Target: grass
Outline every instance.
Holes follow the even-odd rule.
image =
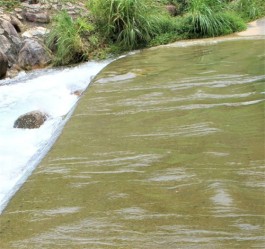
[[[105,37],[110,39],[113,42],[117,42],[122,47],[126,49],[132,49],[136,48],[142,44],[146,44],[151,38],[152,34],[152,29],[149,14],[151,10],[150,4],[146,4],[146,0],[111,0],[107,1],[103,0],[90,0],[88,6],[92,13],[95,21],[97,25]]]
[[[246,28],[246,26],[244,22],[235,12],[231,12],[227,6],[226,6],[224,1],[220,0],[193,0],[189,2],[188,8],[188,12],[185,17],[186,19],[186,26],[189,27],[189,31],[190,37],[194,38],[201,37],[211,37],[218,36],[231,33],[236,31],[240,31]]]
[[[5,9],[11,10],[16,7],[20,5],[20,1],[18,0],[0,0],[0,7],[7,8]]]
[[[85,59],[85,52],[83,48],[83,45],[80,33],[84,27],[81,25],[79,25],[64,11],[58,14],[54,19],[52,24],[51,31],[48,36],[46,42],[47,46],[55,53],[54,64],[57,65],[65,65],[70,63],[74,63]]]
[[[258,18],[263,17],[265,16],[265,4],[264,0],[238,0],[231,3],[231,8],[239,14],[246,22],[251,21]]]
[[[90,11],[90,17],[74,20],[66,13],[61,13],[54,19],[51,32],[48,38],[48,45],[55,53],[55,58],[54,60],[56,65],[63,65],[84,60],[91,58],[104,58],[113,53],[118,54],[122,52],[140,48],[155,46],[172,42],[182,39],[219,36],[243,30],[246,28],[246,21],[265,15],[265,8],[263,0],[238,0],[234,1],[224,0],[89,0],[86,5]],[[181,8],[180,14],[176,17],[170,16],[165,7],[166,4],[173,4]]]

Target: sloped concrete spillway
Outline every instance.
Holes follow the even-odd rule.
[[[14,198],[0,217],[0,234],[1,248],[43,248],[47,249],[70,248],[130,248],[135,249],[218,248],[263,248],[265,243],[264,226],[264,87],[265,80],[264,69],[264,37],[219,42],[207,40],[199,45],[195,43],[182,47],[163,47],[145,51],[123,58],[110,64],[100,73],[83,97],[73,115],[55,145]]]

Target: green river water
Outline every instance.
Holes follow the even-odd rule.
[[[265,248],[264,141],[265,46],[264,39],[236,39],[229,41],[204,43],[181,47],[171,46],[142,51],[113,62],[100,73],[81,98],[77,107],[55,145],[13,199],[0,217],[0,249],[57,249],[104,248],[117,249],[174,249]]]

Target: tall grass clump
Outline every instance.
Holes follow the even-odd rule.
[[[74,63],[80,60],[80,57],[82,53],[82,42],[78,30],[76,23],[73,20],[65,11],[64,11],[57,14],[53,20],[51,30],[47,38],[46,42],[48,47],[55,53],[54,64],[57,65],[66,65],[70,63]]]
[[[148,46],[152,46],[171,42],[179,38],[179,33],[178,35],[179,27],[178,22],[166,12],[165,8],[161,8],[161,4],[153,0],[89,0],[88,7],[92,12],[93,16],[98,28],[100,29],[104,37],[111,43],[115,44],[120,47],[120,50],[129,50]]]
[[[117,42],[124,47],[131,49],[136,47],[138,43],[149,39],[150,35],[146,30],[145,23],[146,25],[145,12],[147,8],[143,1],[133,0],[94,0],[90,0],[88,4],[89,8],[92,12],[94,19],[105,38],[114,42]]]
[[[146,0],[90,0],[88,3],[88,7],[92,12],[94,19],[104,36],[125,49],[133,49],[142,46],[148,42],[151,38],[153,30],[150,19],[149,13],[152,12],[151,5],[151,1],[148,1],[148,5]]]
[[[94,30],[94,26],[89,22],[81,18],[74,20],[67,12],[63,11],[56,15],[52,22],[51,30],[47,37],[46,42],[47,46],[53,51],[55,55],[54,60],[54,65],[65,65],[82,61],[87,59],[89,50],[91,50],[96,47],[98,42],[97,37],[93,34]],[[86,39],[83,38],[86,37]]]
[[[186,19],[186,24],[189,28],[189,32],[191,37],[212,37],[225,34],[244,29],[245,26],[244,21],[233,12],[228,12],[227,5],[226,7],[225,1],[219,0],[190,0],[188,3],[188,12],[185,17]]]

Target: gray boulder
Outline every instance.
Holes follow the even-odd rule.
[[[2,52],[6,55],[9,63],[11,65],[17,62],[17,57],[22,44],[21,38],[20,37],[17,31],[17,29],[19,30],[20,29],[17,25],[16,29],[11,22],[11,18],[9,16],[3,15],[5,16],[0,16],[0,44]]]
[[[15,128],[32,129],[38,128],[47,120],[48,116],[47,114],[40,111],[31,111],[33,112],[29,112],[18,117],[18,118],[15,122],[13,127]]]
[[[18,33],[14,26],[13,27],[12,23],[4,19],[1,20],[1,25],[3,29],[7,32],[10,37],[12,36],[17,37],[19,37]]]
[[[26,70],[29,70],[37,68],[41,68],[46,66],[50,63],[51,59],[51,57],[44,45],[43,45],[36,40],[32,39],[26,39],[23,44],[23,46],[19,53],[18,58],[18,65],[22,68]]]
[[[0,79],[4,78],[6,74],[8,66],[8,61],[6,56],[0,49]]]

